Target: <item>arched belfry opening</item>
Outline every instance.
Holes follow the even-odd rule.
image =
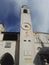
[[[28,11],[29,10],[25,9],[24,8],[23,13],[28,13]]]
[[[1,61],[1,65],[14,65],[14,60],[11,54],[7,53],[5,53],[2,57]]]

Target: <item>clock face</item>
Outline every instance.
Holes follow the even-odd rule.
[[[21,27],[22,29],[27,31],[31,29],[31,25],[28,23],[23,23]]]

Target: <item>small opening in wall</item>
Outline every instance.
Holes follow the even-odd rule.
[[[28,40],[28,42],[31,42],[31,40]]]
[[[26,42],[26,40],[23,41]]]
[[[24,8],[23,13],[28,13],[27,9],[25,9]]]

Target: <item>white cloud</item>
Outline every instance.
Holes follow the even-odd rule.
[[[34,16],[34,19],[32,18],[33,23],[32,21],[33,25],[35,26],[33,27],[35,29],[35,31],[48,32],[49,29],[49,0],[33,0],[30,2],[31,3],[31,5],[29,5],[31,7],[31,12],[32,12],[31,16],[32,15],[32,17]],[[33,7],[31,7],[33,2]],[[40,20],[39,20],[39,16],[40,16]],[[33,15],[33,13],[35,14]],[[36,12],[36,15],[35,15]],[[35,18],[35,21],[34,21]],[[35,15],[35,16],[34,15]]]
[[[27,4],[28,0],[15,0],[20,6],[26,4]]]

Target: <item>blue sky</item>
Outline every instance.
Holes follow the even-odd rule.
[[[20,9],[22,5],[28,5],[29,9],[30,7],[31,16],[32,24],[32,28],[34,32],[48,32],[49,34],[49,0],[0,0],[0,22],[1,22],[4,24],[6,31],[10,32],[8,31],[13,32],[19,32],[20,30]]]

